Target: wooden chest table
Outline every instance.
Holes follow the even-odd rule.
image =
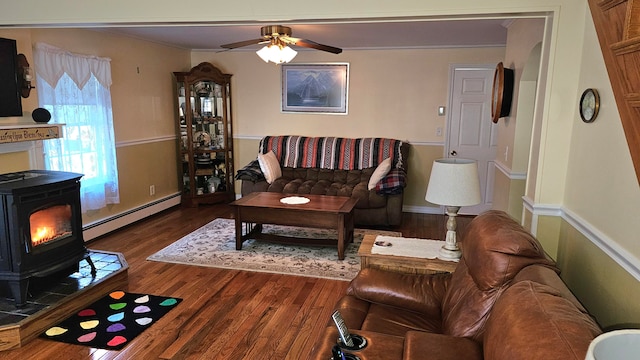
[[[243,241],[249,238],[266,240],[274,242],[319,245],[337,245],[338,256],[339,260],[344,260],[344,251],[347,244],[353,241],[354,220],[353,209],[358,200],[348,197],[316,195],[300,195],[311,200],[305,204],[284,204],[280,200],[291,195],[272,192],[256,192],[230,203],[235,209],[236,249],[241,250]],[[317,228],[337,229],[338,236],[337,240],[325,239],[307,239],[269,234],[262,234],[262,224],[271,224]],[[242,235],[243,223],[250,224],[246,235]]]
[[[419,274],[429,274],[443,272],[453,272],[457,266],[457,262],[434,259],[410,257],[381,254],[372,254],[372,250],[376,235],[365,235],[358,251],[358,255],[361,261],[361,269],[370,268],[376,268],[395,272]],[[420,241],[418,238],[416,241]]]

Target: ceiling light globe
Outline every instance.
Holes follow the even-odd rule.
[[[276,64],[287,63],[291,61],[297,54],[296,51],[287,46],[282,47],[275,45],[269,45],[264,47],[255,53],[263,60],[268,63],[270,61]]]
[[[270,59],[270,55],[269,46],[264,46],[264,47],[256,52],[256,53],[261,59],[267,63],[268,63]]]
[[[281,57],[283,61],[283,62],[287,63],[294,59],[295,58],[297,54],[297,52],[291,48],[287,46],[281,49]]]

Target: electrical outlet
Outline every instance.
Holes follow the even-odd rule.
[[[442,127],[437,127],[436,130],[436,136],[441,137],[442,135]]]
[[[155,195],[155,185],[150,185],[149,190],[150,197],[151,196]]]

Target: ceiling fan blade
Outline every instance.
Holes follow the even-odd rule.
[[[310,40],[305,39],[289,38],[293,43],[294,45],[304,47],[311,48],[328,52],[336,54],[340,54],[342,51],[342,49],[322,44],[317,43]]]
[[[221,45],[222,48],[231,49],[257,44],[258,44],[265,41],[264,37],[259,39],[248,40],[227,44]]]

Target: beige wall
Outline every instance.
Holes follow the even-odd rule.
[[[33,43],[42,42],[78,53],[111,58],[111,66],[113,83],[111,87],[115,136],[118,143],[153,139],[166,136],[175,136],[175,106],[172,71],[189,70],[189,51],[111,34],[105,31],[70,29],[31,29]]]
[[[105,219],[179,192],[176,155],[174,90],[172,72],[190,68],[189,51],[174,48],[97,31],[76,29],[18,29],[8,31],[0,30],[0,36],[17,39],[20,50],[29,52],[28,59],[32,64],[31,45],[37,42],[43,42],[77,53],[111,58],[113,84],[111,88],[115,136],[116,140],[121,203],[97,211],[92,211],[83,215],[83,223],[86,224]],[[5,170],[4,162],[13,164],[19,161],[20,165],[6,166],[10,171],[29,169],[28,153],[3,154],[0,158],[3,164],[0,169]],[[25,121],[30,121],[30,111],[37,107],[37,91],[32,91],[32,95],[23,104]],[[155,195],[149,196],[149,185],[155,185]],[[0,123],[7,123],[16,119],[1,119]]]
[[[637,219],[640,212],[640,189],[635,174],[611,87],[591,18],[587,13],[584,29],[584,46],[581,52],[581,62],[575,64],[580,67],[579,91],[575,93],[572,108],[576,109],[570,119],[572,126],[572,137],[568,141],[570,145],[567,172],[567,183],[563,206],[568,208],[635,256],[637,262],[640,255],[640,243],[638,239],[640,224]],[[595,88],[599,91],[601,99],[600,113],[595,121],[589,124],[582,122],[577,111],[577,104],[582,92],[585,88]]]
[[[527,116],[531,108],[523,109],[516,105],[520,103],[533,104],[535,100],[528,91],[521,95],[526,98],[520,98],[521,82],[524,69],[528,62],[531,52],[537,44],[543,41],[545,19],[519,19],[511,23],[508,27],[507,43],[504,60],[504,67],[514,70],[514,91],[510,116],[498,120],[498,141],[497,148],[498,160],[510,169],[521,172],[525,170],[527,157],[519,156],[514,162],[514,154],[523,150],[528,154],[530,138],[522,138],[519,133],[527,131],[521,128],[528,124],[530,133],[531,121],[523,122],[519,121],[519,115],[521,111],[523,116]]]
[[[640,192],[614,98],[590,14],[586,12],[584,26],[584,46],[579,54],[581,61],[575,64],[580,67],[579,87],[571,107],[577,110],[577,104],[583,90],[590,87],[595,88],[599,91],[601,99],[600,113],[593,123],[587,124],[582,122],[576,110],[569,120],[572,126],[572,136],[567,140],[570,145],[568,156],[567,176],[563,206],[567,211],[570,218],[586,228],[578,232],[575,228],[576,224],[563,222],[561,235],[558,242],[558,261],[563,270],[563,277],[604,327],[626,323],[640,324],[640,288],[638,280],[621,267],[621,262],[637,268],[639,264],[640,251],[638,214],[640,210]],[[614,259],[601,250],[608,249],[613,255]]]
[[[507,211],[514,218],[521,220],[522,214],[522,198],[525,194],[525,179],[531,147],[531,137],[533,125],[536,96],[537,82],[540,66],[540,45],[543,41],[545,23],[544,19],[518,19],[509,24],[504,66],[514,71],[514,90],[510,115],[498,121],[497,161],[500,165],[496,172],[493,196],[493,208]]]
[[[20,152],[15,152],[4,154],[0,154],[0,174],[29,170],[29,154],[25,150]]]
[[[602,327],[608,328],[623,328],[627,327],[638,328],[640,324],[640,307],[638,301],[640,297],[640,287],[637,279],[606,254],[587,237],[566,221],[561,221],[559,236],[561,240],[558,250],[558,266],[562,269],[561,276],[582,303],[597,320]]]
[[[494,193],[492,209],[497,209],[505,211],[514,218],[522,222],[522,218],[523,204],[522,197],[525,188],[526,180],[516,179],[511,178],[501,171],[496,171],[494,182]]]
[[[405,207],[434,207],[425,201],[424,197],[432,161],[443,156],[443,146],[446,133],[441,136],[436,135],[437,128],[446,129],[445,117],[437,115],[438,106],[447,105],[448,95],[449,69],[452,64],[496,63],[504,57],[504,47],[481,48],[388,50],[346,50],[339,56],[317,51],[300,50],[295,63],[317,63],[338,62],[349,63],[349,106],[347,115],[335,115],[284,113],[280,112],[281,100],[281,67],[262,62],[253,51],[216,52],[193,52],[192,65],[205,61],[213,63],[224,71],[233,74],[232,83],[234,118],[234,137],[244,139],[258,139],[266,135],[280,135],[285,134],[315,136],[364,137],[388,137],[407,141],[413,145],[408,160],[408,187],[404,197]],[[256,146],[251,148],[246,158],[236,155],[236,168],[240,168],[255,158],[257,150]]]

